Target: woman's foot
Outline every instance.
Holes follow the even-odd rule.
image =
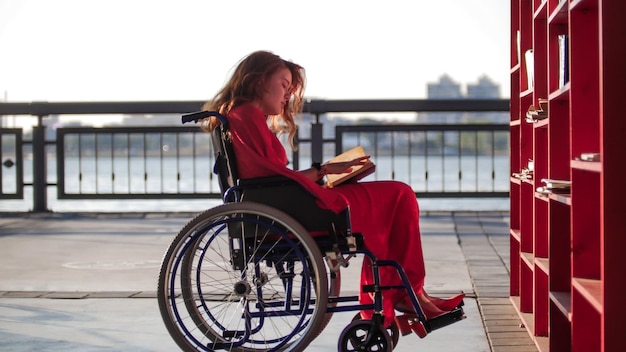
[[[426,318],[426,320],[429,320],[444,314],[450,310],[443,310],[436,306],[429,298],[426,294],[416,294],[417,298],[422,311]],[[395,309],[401,312],[415,315],[416,312],[410,298],[407,296],[402,299],[395,304]]]
[[[429,300],[434,304],[440,309],[446,311],[451,311],[458,307],[463,305],[463,300],[466,294],[462,293],[449,298],[442,298],[429,296],[426,292],[425,294]]]

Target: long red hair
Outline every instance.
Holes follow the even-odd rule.
[[[293,142],[297,128],[295,121],[295,116],[302,111],[304,100],[303,96],[306,83],[306,77],[304,67],[284,59],[268,51],[256,51],[247,56],[240,61],[231,77],[223,88],[218,92],[214,98],[203,105],[202,110],[216,111],[223,115],[227,115],[233,108],[243,104],[248,103],[261,96],[260,86],[256,83],[267,79],[281,68],[288,68],[292,75],[292,97],[280,115],[268,116],[270,130],[279,133],[288,133],[288,137],[291,147],[295,149]],[[212,131],[220,122],[214,116],[201,121],[201,128],[206,131]]]

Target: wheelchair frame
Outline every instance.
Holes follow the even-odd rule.
[[[361,319],[359,312],[341,334],[338,343],[338,351],[359,350],[392,351],[399,340],[398,326],[383,327],[382,291],[390,289],[405,289],[413,304],[423,335],[465,318],[461,307],[432,320],[426,320],[409,280],[401,266],[395,261],[379,260],[363,246],[363,235],[351,232],[349,208],[339,214],[317,207],[314,197],[294,181],[284,177],[274,177],[245,180],[239,179],[227,119],[216,112],[202,111],[182,116],[183,124],[213,116],[222,122],[211,134],[216,158],[214,170],[218,177],[225,204],[203,211],[182,228],[164,255],[159,276],[157,297],[161,314],[168,331],[180,348],[186,351],[301,351],[320,334],[335,312],[374,310],[372,320]],[[370,260],[375,283],[363,286],[363,292],[372,292],[374,304],[358,304],[358,296],[340,296],[340,267],[347,267],[350,259],[360,253]],[[395,268],[403,283],[399,286],[387,286],[380,282],[379,269],[386,266]]]

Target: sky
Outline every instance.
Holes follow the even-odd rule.
[[[380,1],[358,0],[263,0],[218,1],[201,0],[0,0],[0,101],[18,102],[41,101],[127,101],[208,100],[220,89],[239,60],[255,50],[268,50],[305,67],[307,74],[306,97],[322,99],[397,99],[426,98],[426,84],[438,81],[444,73],[462,85],[476,83],[484,74],[500,85],[503,98],[509,95],[509,62],[510,2],[502,0],[392,0]]]

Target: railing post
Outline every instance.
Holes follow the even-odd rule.
[[[319,116],[320,115],[316,114],[316,119],[311,125],[311,155],[312,161],[317,162],[324,162],[323,151],[323,124],[319,122]]]
[[[33,167],[33,212],[44,212],[49,211],[47,208],[47,164],[45,148],[45,127],[42,122],[43,116],[39,115],[38,118],[38,124],[33,127],[32,137]]]

